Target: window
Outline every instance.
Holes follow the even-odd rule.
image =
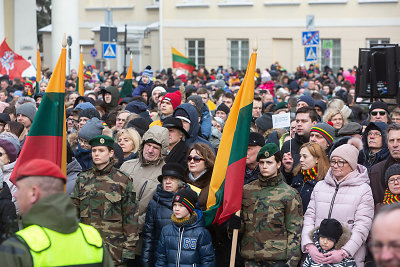
[[[197,67],[204,66],[205,66],[205,41],[202,39],[188,39],[190,40],[186,40],[187,46],[186,44],[188,58],[191,59],[195,63]]]
[[[322,44],[321,48],[321,67],[325,66],[329,66],[333,71],[335,73],[338,71],[341,66],[341,48],[340,39],[321,39]]]
[[[390,38],[368,38],[366,41],[366,47],[369,48],[372,46],[370,45],[381,44],[389,44],[390,42]]]
[[[248,39],[243,39],[239,40],[235,39],[237,40],[230,40],[229,43],[229,65],[235,70],[239,69],[242,70],[246,70],[249,59],[249,43]]]

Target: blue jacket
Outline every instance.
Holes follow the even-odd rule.
[[[138,85],[134,90],[132,94],[132,98],[134,96],[140,96],[143,91],[146,91],[148,95],[149,99],[151,97],[151,93],[153,85],[154,85],[153,81],[150,80],[149,82],[150,83],[144,84],[141,78],[138,83]]]
[[[142,232],[143,239],[142,250],[141,258],[143,267],[150,267],[154,266],[155,262],[155,254],[158,242],[160,237],[161,231],[163,227],[171,223],[172,207],[172,201],[174,194],[166,191],[162,189],[162,185],[161,183],[157,185],[157,190],[153,196],[153,198],[150,202],[147,209],[145,221]],[[190,187],[187,184],[186,187]]]
[[[180,109],[184,110],[188,115],[191,122],[190,127],[188,134],[191,136],[188,138],[186,138],[186,143],[188,147],[195,143],[204,143],[208,145],[215,152],[210,142],[203,138],[199,136],[200,130],[200,125],[198,121],[199,116],[197,111],[193,105],[189,103],[185,103],[180,105],[174,110],[173,116],[175,117],[176,112]]]
[[[200,121],[201,129],[201,135],[206,139],[208,139],[209,138],[211,134],[211,130],[212,124],[210,112],[207,105],[204,104],[201,111],[202,112],[202,116]]]
[[[78,144],[78,148],[76,152],[75,150],[74,156],[81,166],[82,167],[82,171],[84,171],[88,170],[92,168],[92,162],[93,164],[92,156],[91,151],[92,153],[92,149],[85,150],[81,147],[79,143]]]
[[[304,215],[307,209],[314,187],[318,181],[317,180],[304,182],[304,178],[303,174],[299,171],[299,172],[292,180],[291,186],[296,189],[299,193],[301,197],[303,206],[303,215]]]
[[[195,211],[199,217],[195,223],[178,228],[173,222],[163,228],[161,234],[157,249],[156,258],[157,258],[156,267],[175,267],[179,266],[186,267],[200,266],[205,267],[215,267],[215,256],[210,233],[205,229],[204,222],[201,211],[196,209]]]

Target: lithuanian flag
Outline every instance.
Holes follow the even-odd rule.
[[[39,46],[38,44],[37,53],[37,67],[36,80],[35,95],[39,93],[40,91],[41,72],[41,60]]]
[[[131,54],[130,64],[124,82],[123,86],[120,93],[120,99],[131,96],[133,92],[132,77],[132,73],[133,61],[132,56]]]
[[[248,144],[252,116],[252,112],[254,93],[254,82],[256,61],[257,53],[252,53],[247,69],[246,74],[236,98],[234,102],[225,125],[215,162],[214,168],[211,179],[207,203],[207,209],[204,213],[205,222],[207,226],[213,223],[220,224],[227,220],[233,214],[241,209],[242,196]]]
[[[173,68],[180,68],[190,71],[188,72],[192,72],[196,67],[195,63],[172,47],[172,54],[173,64]]]
[[[80,58],[80,62],[79,66],[78,75],[76,86],[76,92],[78,92],[80,96],[83,96],[84,94],[84,90],[83,85],[84,87],[83,70],[83,55],[82,48],[81,46]]]
[[[52,75],[45,93],[35,117],[13,171],[11,175],[10,180],[15,184],[16,172],[21,164],[32,159],[38,158],[50,160],[59,166],[66,175],[66,133],[65,110],[64,102],[65,92],[66,55],[66,41],[64,41],[65,45],[63,45],[62,51]]]

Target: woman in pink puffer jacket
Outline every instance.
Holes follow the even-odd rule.
[[[367,171],[365,167],[357,164],[358,154],[362,146],[361,140],[352,138],[348,143],[338,147],[332,153],[330,159],[331,166],[324,180],[318,182],[314,188],[309,205],[305,214],[302,232],[302,249],[304,253],[308,253],[315,262],[328,264],[331,263],[338,263],[348,256],[353,256],[358,267],[364,266],[364,262],[366,251],[366,241],[371,227],[374,214],[374,204]],[[320,253],[313,243],[309,236],[310,232],[321,223],[322,220],[328,218],[334,218],[346,226],[351,232],[351,238],[340,250],[336,250],[328,254],[324,254]]]

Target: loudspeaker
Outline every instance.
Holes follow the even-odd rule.
[[[398,45],[390,44],[383,45],[376,45],[369,48],[359,48],[359,57],[358,68],[356,76],[356,93],[357,97],[380,98],[380,99],[387,98],[400,98],[399,86],[400,76],[400,49]]]

